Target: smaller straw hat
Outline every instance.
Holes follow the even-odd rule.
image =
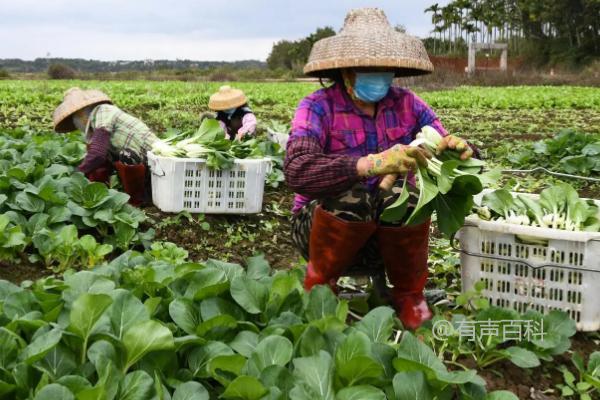
[[[343,28],[337,35],[319,40],[313,46],[307,63],[304,68],[304,74],[319,77],[330,77],[335,70],[343,68],[372,67],[384,67],[396,69],[396,76],[409,76],[426,74],[433,71],[433,66],[420,39],[397,31],[391,26],[384,12],[377,8],[363,8],[350,11],[346,16]]]
[[[226,85],[225,86],[221,86],[217,92],[210,96],[209,103],[209,108],[216,111],[220,111],[239,107],[247,103],[248,101],[245,95],[242,90],[236,89]]]
[[[73,123],[71,116],[78,111],[90,106],[105,103],[113,104],[108,96],[99,90],[83,90],[77,87],[74,87],[67,90],[64,95],[63,101],[56,109],[53,114],[53,120],[54,130],[59,133],[65,133],[73,131],[76,129]]]

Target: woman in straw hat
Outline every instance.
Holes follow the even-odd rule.
[[[350,266],[366,265],[370,268],[384,268],[392,285],[392,301],[405,327],[414,329],[432,316],[423,295],[427,272],[429,221],[420,225],[385,225],[378,222],[381,211],[396,199],[401,189],[398,184],[387,190],[378,188],[383,177],[390,174],[402,177],[418,167],[426,165],[429,154],[420,148],[407,146],[423,126],[432,126],[443,138],[439,151],[449,148],[462,150],[462,159],[470,158],[472,151],[463,140],[448,134],[432,110],[412,92],[391,86],[394,77],[431,73],[433,68],[421,40],[393,30],[382,10],[366,8],[349,11],[340,34],[316,41],[304,70],[308,75],[335,80],[333,85],[315,92],[301,101],[294,117],[285,160],[285,174],[288,185],[297,193],[293,211],[293,241],[305,258],[309,260],[304,286],[308,290],[318,284],[329,284],[334,288],[338,277]]]
[[[157,138],[151,130],[140,120],[130,115],[113,105],[109,97],[101,91],[95,90],[85,90],[75,87],[66,91],[62,102],[53,113],[54,131],[61,133],[71,132],[77,129],[84,133],[88,144],[86,156],[78,168],[92,181],[107,182],[114,166],[126,192],[130,195],[130,204],[140,205],[146,201],[150,183],[146,171],[146,155]]]
[[[242,140],[245,136],[254,134],[257,123],[256,117],[248,105],[248,100],[243,91],[227,86],[221,86],[217,92],[212,95],[209,100],[209,108],[217,113],[216,118],[226,133],[226,137],[232,140]]]

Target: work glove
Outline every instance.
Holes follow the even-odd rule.
[[[378,176],[390,174],[403,174],[414,170],[418,167],[426,167],[428,158],[432,156],[428,151],[419,147],[414,147],[398,144],[380,153],[367,155],[367,159],[369,166],[367,172],[367,176]]]
[[[456,136],[452,135],[448,135],[443,137],[436,149],[436,154],[439,155],[448,149],[457,151],[457,152],[461,153],[460,158],[462,160],[466,160],[472,157],[473,153],[473,150],[465,140]]]

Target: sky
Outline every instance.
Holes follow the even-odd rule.
[[[62,0],[0,0],[0,58],[19,58],[29,60],[41,57],[79,58],[105,60],[186,59],[205,61],[266,60],[273,44],[281,39],[294,40],[307,36],[317,28],[328,25],[339,31],[348,9],[364,7],[378,7],[383,9],[392,25],[403,24],[409,33],[421,37],[426,37],[431,29],[431,15],[423,12],[432,3],[447,4],[445,0],[388,0],[378,1],[334,0],[296,0],[292,1],[258,0]]]

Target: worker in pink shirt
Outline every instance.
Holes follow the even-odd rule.
[[[429,221],[418,225],[392,225],[378,222],[381,211],[397,199],[402,189],[400,183],[408,173],[409,181],[415,183],[411,172],[418,166],[425,166],[430,155],[421,148],[408,146],[424,126],[430,126],[444,138],[438,151],[463,149],[462,159],[470,157],[473,152],[463,139],[448,134],[433,111],[411,91],[392,86],[394,77],[431,73],[433,68],[421,40],[393,30],[382,10],[367,8],[350,11],[340,34],[316,41],[304,70],[309,75],[332,80],[335,84],[312,93],[301,101],[293,119],[284,168],[287,183],[296,193],[292,222],[293,242],[304,257],[309,260],[304,284],[307,291],[317,284],[328,284],[335,288],[336,281],[351,266],[359,265],[375,269],[384,268],[392,285],[392,301],[404,326],[413,329],[432,316],[423,294],[427,276]],[[389,189],[379,189],[383,177],[389,175],[401,178]]]

